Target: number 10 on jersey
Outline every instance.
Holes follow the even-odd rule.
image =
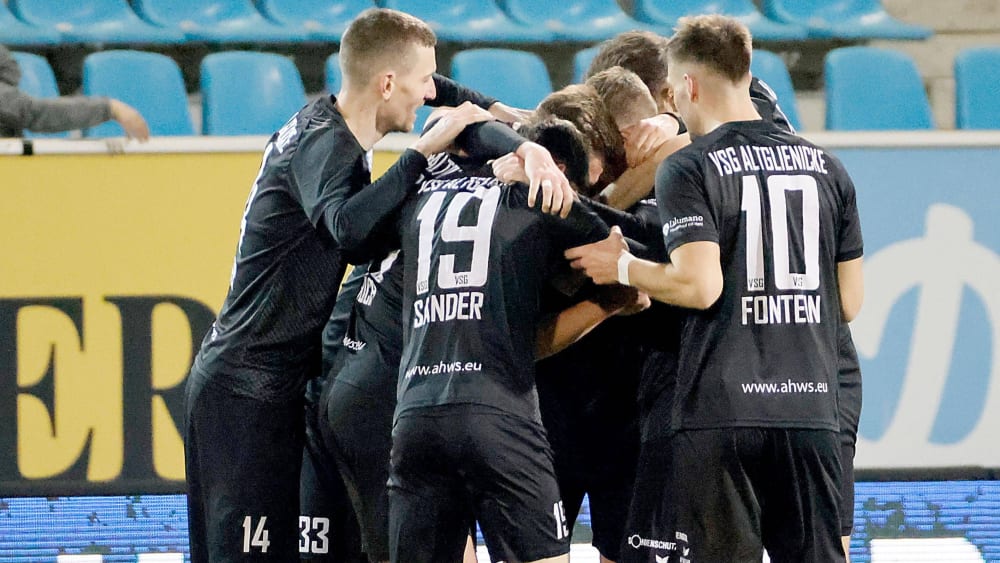
[[[767,193],[770,206],[772,259],[776,287],[780,290],[815,290],[819,288],[819,203],[817,183],[814,177],[806,175],[775,175],[767,177]],[[743,176],[741,209],[746,215],[746,275],[748,291],[765,291],[764,240],[760,187],[757,176],[752,175]],[[804,247],[803,252],[805,267],[805,273],[791,273],[789,247],[790,241],[788,224],[797,215],[802,218],[801,230]],[[786,201],[787,192],[801,192],[801,214],[791,213]]]

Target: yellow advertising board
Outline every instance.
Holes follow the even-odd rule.
[[[183,385],[192,358],[224,298],[245,201],[261,160],[258,152],[188,154],[101,154],[0,157],[4,204],[0,209],[3,257],[0,292],[0,494],[146,493],[183,490]],[[383,170],[396,154],[376,154],[376,169]]]

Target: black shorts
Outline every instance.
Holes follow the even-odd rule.
[[[320,398],[307,393],[305,412],[305,444],[300,482],[299,546],[300,560],[315,563],[367,563],[367,559],[362,552],[358,521],[333,455],[322,441],[322,428],[318,411]]]
[[[603,421],[612,428],[600,428],[600,420],[552,421],[551,416],[544,418],[546,431],[553,451],[555,472],[565,511],[568,529],[572,532],[580,511],[584,495],[588,497],[592,534],[592,544],[607,560],[618,561],[635,477],[639,445],[637,413],[620,413],[620,421]]]
[[[362,548],[372,562],[389,560],[388,533],[388,495],[386,486],[389,474],[389,459],[392,442],[392,422],[396,397],[379,397],[348,383],[334,380],[324,397],[321,414],[323,445],[333,456],[357,517],[361,532]],[[398,372],[398,366],[391,371]]]
[[[530,561],[567,554],[569,550],[569,535],[553,469],[551,452],[541,423],[527,420],[485,406],[461,404],[409,410],[399,417],[394,426],[389,489],[390,509],[390,550],[393,563],[436,563],[461,560],[470,521],[478,521],[493,561]]]
[[[299,483],[303,444],[303,402],[269,403],[235,395],[227,391],[203,385],[201,377],[189,376],[186,392],[185,445],[191,563],[294,561],[299,558]]]
[[[765,548],[773,563],[832,563],[845,560],[840,538],[839,498],[840,492],[839,440],[835,431],[754,428],[730,428],[684,431],[643,445],[622,556],[624,562],[685,561],[696,563],[759,563]]]
[[[838,384],[839,382],[838,403],[839,418],[841,426],[841,462],[843,470],[842,481],[841,525],[843,537],[851,535],[854,521],[854,455],[862,403],[862,379],[858,357],[848,323],[841,323],[839,334]]]

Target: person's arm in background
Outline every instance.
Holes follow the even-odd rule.
[[[59,132],[91,127],[112,119],[120,123],[128,136],[143,141],[149,139],[149,129],[147,123],[135,109],[118,100],[101,97],[69,96],[54,98],[40,98],[32,97],[12,86],[0,84],[0,129],[18,133],[26,129],[37,132]]]
[[[531,111],[523,109],[514,108],[506,105],[496,99],[464,86],[451,79],[436,73],[433,77],[437,94],[434,99],[428,101],[428,105],[437,107],[444,106],[459,106],[462,102],[469,101],[478,106],[489,111],[495,118],[506,123],[522,122],[531,115]]]

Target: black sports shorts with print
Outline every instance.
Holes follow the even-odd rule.
[[[531,561],[566,554],[569,550],[568,531],[553,468],[552,456],[541,422],[521,418],[490,407],[472,404],[453,404],[407,410],[400,416],[394,425],[389,488],[391,561],[402,563],[435,563],[461,560],[470,521],[478,521],[492,559],[496,561]]]

